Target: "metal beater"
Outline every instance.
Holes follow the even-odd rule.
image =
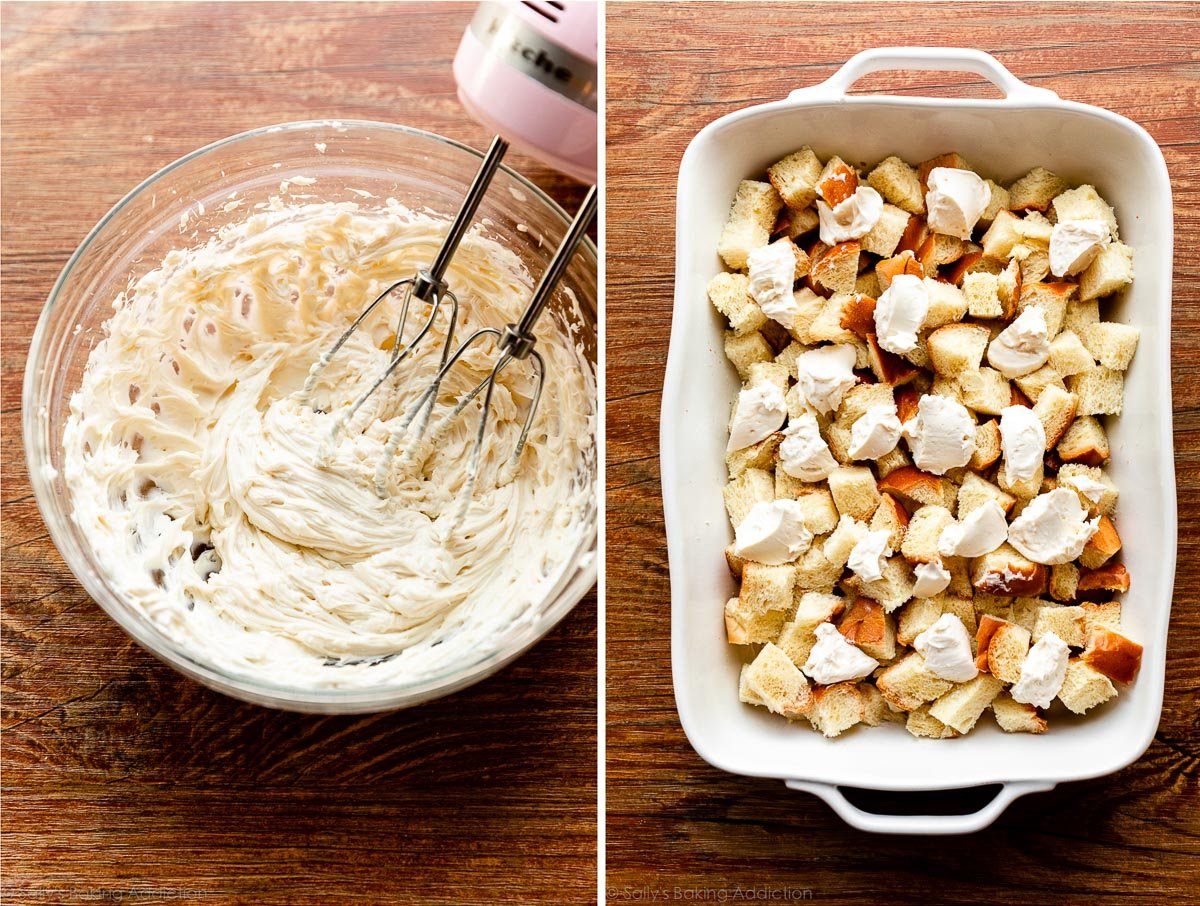
[[[475,440],[470,456],[467,479],[460,494],[459,504],[449,533],[455,532],[461,524],[474,491],[480,455],[486,433],[494,387],[499,374],[514,361],[532,360],[535,374],[535,387],[520,435],[507,465],[508,472],[514,470],[521,456],[541,398],[546,368],[543,358],[535,348],[537,340],[533,329],[569,264],[573,254],[592,222],[597,208],[597,189],[593,186],[589,191],[536,289],[519,322],[509,324],[502,330],[491,327],[481,328],[471,335],[446,359],[426,389],[405,414],[399,426],[390,436],[376,474],[376,493],[385,496],[384,484],[393,457],[402,437],[411,433],[401,462],[403,467],[411,463],[425,435],[442,380],[471,346],[486,337],[493,336],[498,344],[498,355],[488,375],[457,401],[452,410],[435,423],[429,435],[436,442],[472,401],[482,393],[483,399]],[[420,417],[413,432],[408,429]]]
[[[449,322],[440,362],[445,365],[451,349],[459,312],[459,301],[450,290],[444,276],[508,148],[508,142],[495,135],[466,196],[431,266],[389,286],[372,301],[311,368],[303,389],[304,399],[308,399],[317,380],[334,356],[384,299],[403,288],[404,296],[388,363],[382,374],[336,421],[331,433],[334,438],[365,402],[395,371],[430,331],[444,303],[449,309]],[[403,336],[413,297],[431,306],[429,317],[410,342],[403,344]]]

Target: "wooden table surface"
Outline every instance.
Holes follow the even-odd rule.
[[[138,902],[270,903],[365,902],[592,902],[596,892],[596,603],[592,594],[534,650],[495,677],[435,704],[398,713],[352,718],[298,716],[238,703],[186,680],[133,644],[79,587],[50,542],[27,483],[20,437],[20,384],[33,325],[60,267],[96,220],[138,181],[187,151],[248,128],[301,118],[359,118],[408,123],[485,148],[490,135],[467,116],[455,97],[450,63],[474,4],[96,4],[4,4],[3,9],[3,635],[3,903],[60,903],[137,898]],[[583,196],[578,187],[515,151],[508,161],[572,209]]]
[[[1200,612],[1192,601],[1200,576],[1200,184],[1200,20],[1192,5],[899,4],[798,4],[770,9],[753,4],[675,4],[609,7],[607,33],[608,260],[607,337],[607,884],[611,901],[632,899],[650,890],[708,892],[766,889],[781,900],[807,888],[816,902],[962,903],[1104,901],[1183,903],[1200,895]],[[1174,185],[1176,244],[1174,319],[1174,399],[1180,542],[1163,716],[1154,744],[1143,758],[1118,774],[1020,799],[989,830],[968,838],[887,838],[854,832],[813,796],[787,791],[779,781],[740,778],[711,768],[691,749],[678,723],[672,692],[669,655],[669,592],[657,459],[658,415],[673,292],[674,183],[682,150],[700,128],[720,115],[820,81],[859,49],[891,45],[960,45],[991,51],[1019,77],[1068,98],[1107,107],[1144,125],[1162,147]],[[957,94],[970,77],[915,73],[874,76],[860,84]]]

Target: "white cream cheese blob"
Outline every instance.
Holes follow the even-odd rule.
[[[473,499],[460,529],[444,540],[464,478],[477,420],[474,407],[409,469],[391,468],[385,500],[373,492],[374,475],[391,429],[437,368],[447,319],[440,316],[397,380],[381,387],[350,422],[337,443],[328,444],[332,425],[384,366],[399,307],[398,293],[335,355],[306,402],[300,393],[310,368],[370,298],[432,260],[446,225],[392,203],[370,210],[347,204],[276,204],[223,230],[204,245],[175,251],[116,299],[105,337],[92,350],[64,432],[64,470],[76,521],[117,592],[183,649],[225,671],[255,680],[298,688],[371,687],[432,676],[490,654],[507,631],[532,620],[591,532],[596,391],[591,368],[557,315],[542,316],[538,348],[547,361],[546,385],[525,452],[514,475],[504,474],[533,387],[524,368],[505,370],[493,396],[490,426]],[[465,237],[447,277],[462,306],[457,336],[514,319],[530,295],[532,281],[514,253],[473,233]],[[484,344],[468,353],[442,386],[442,400],[451,402],[481,379],[495,352]]]

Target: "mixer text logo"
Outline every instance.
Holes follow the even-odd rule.
[[[550,76],[565,83],[570,83],[576,78],[569,67],[556,63],[546,52],[545,47],[536,47],[525,44],[521,39],[521,35],[516,35],[511,41],[510,52],[521,57],[533,66]],[[502,22],[498,19],[492,19],[491,23],[486,32],[487,36],[495,40],[499,39],[502,33]]]

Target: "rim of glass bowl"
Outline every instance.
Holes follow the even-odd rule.
[[[61,291],[75,267],[107,225],[130,202],[183,165],[229,145],[271,133],[296,132],[333,126],[348,129],[383,130],[435,142],[482,160],[483,153],[463,143],[422,129],[370,120],[324,119],[288,122],[249,130],[218,140],[186,154],[150,175],[121,198],[92,228],[68,260],[52,288],[35,327],[27,358],[22,395],[23,440],[30,480],[40,512],[54,543],[73,575],[104,611],[143,648],[194,680],[238,698],[264,705],[301,710],[349,713],[392,709],[421,703],[455,692],[487,677],[523,654],[564,618],[597,581],[598,518],[596,530],[585,535],[546,600],[553,602],[515,638],[516,647],[494,650],[463,668],[443,671],[413,682],[352,689],[312,689],[271,683],[216,668],[183,649],[113,593],[87,560],[87,555],[68,532],[69,511],[59,512],[43,466],[50,464],[49,425],[42,426],[36,403],[37,375],[48,339],[50,318]],[[567,226],[572,220],[558,203],[518,172],[502,164],[505,173],[529,191]],[[595,266],[598,257],[594,242],[587,237],[582,244]]]

